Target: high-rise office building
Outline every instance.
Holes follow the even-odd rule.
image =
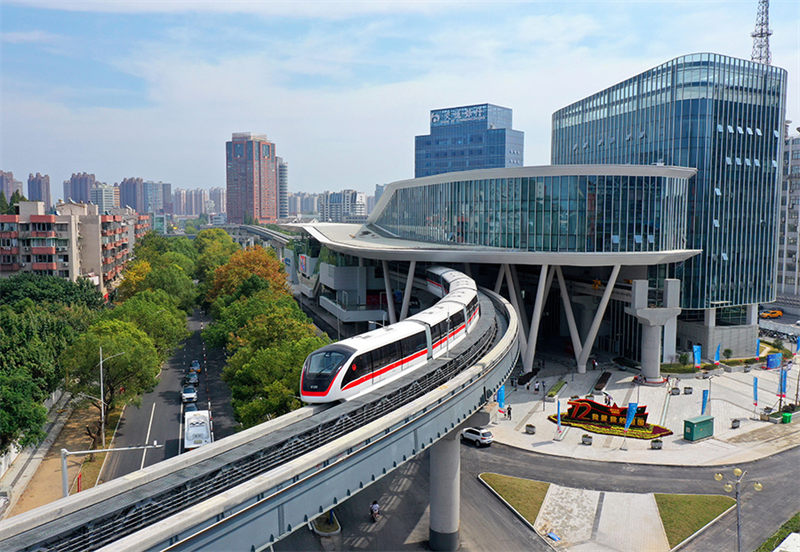
[[[171,183],[161,183],[162,187],[162,212],[166,214],[170,214],[174,212]]]
[[[43,201],[45,210],[49,210],[52,205],[50,187],[50,177],[47,175],[42,175],[37,172],[36,175],[29,174],[28,181],[28,192],[27,199],[30,201]]]
[[[89,192],[97,183],[95,175],[83,172],[81,173],[73,173],[68,181],[64,181],[63,185],[64,201],[67,202],[72,201],[78,203],[87,203],[90,201]]]
[[[209,201],[209,194],[208,190],[202,189],[195,189],[193,190],[188,190],[186,195],[187,199],[186,214],[193,215],[198,215],[208,213],[207,209]]]
[[[176,188],[173,194],[173,210],[174,214],[181,215],[186,214],[187,194],[187,190],[178,188]]]
[[[754,344],[758,303],[774,301],[775,295],[779,189],[787,72],[780,68],[706,52],[679,57],[554,112],[552,135],[552,163],[557,164],[662,164],[697,168],[697,175],[690,183],[688,209],[687,249],[703,250],[701,254],[667,268],[668,274],[651,274],[654,279],[672,275],[682,281],[681,306],[686,309],[682,315],[685,343],[703,343],[705,350],[731,339],[751,339]],[[663,221],[644,218],[626,223],[637,229],[639,243],[644,244]],[[736,334],[735,325],[748,331]]]
[[[491,104],[476,105],[433,110],[430,114],[430,134],[415,136],[415,178],[456,171],[489,168],[515,167],[523,165],[524,132],[512,130],[512,110]]]
[[[228,219],[231,223],[255,222],[260,223],[273,223],[277,221],[278,211],[278,174],[275,150],[275,145],[264,136],[244,131],[243,133],[233,133],[231,141],[226,142],[226,199]]]
[[[288,209],[288,172],[289,174],[288,163],[282,158],[277,156],[278,178],[278,218],[286,218],[289,216]]]
[[[147,213],[163,213],[163,197],[164,183],[160,182],[146,181],[143,184],[142,198],[143,202],[141,208],[137,211]]]
[[[114,186],[103,184],[99,184],[90,190],[90,202],[93,204],[98,206],[98,212],[101,214],[107,214],[115,207],[114,200]]]
[[[781,190],[777,285],[778,289],[778,298],[781,304],[786,303],[800,306],[800,244],[798,238],[800,207],[800,135],[789,135],[787,124],[783,161],[783,180]]]
[[[11,171],[3,172],[5,171],[0,171],[0,190],[4,195],[7,201],[11,198],[15,191],[18,191],[22,195],[22,182],[15,179]]]
[[[120,207],[129,207],[138,212],[144,212],[142,208],[144,204],[143,194],[144,192],[144,182],[142,178],[138,177],[129,177],[122,180],[119,185],[120,191]]]
[[[114,183],[114,207],[116,208],[120,208],[120,187],[118,183]]]
[[[366,221],[366,195],[362,192],[358,192],[354,190],[343,190],[340,192],[325,192],[319,195],[319,216],[321,221],[326,222],[335,222],[362,223]]]
[[[226,196],[225,189],[220,187],[214,187],[209,190],[209,198],[214,204],[214,213],[226,213]]]

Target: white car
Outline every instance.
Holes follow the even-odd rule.
[[[197,392],[194,386],[184,386],[181,393],[182,402],[186,403],[187,402],[193,402],[197,401]]]
[[[490,446],[494,439],[492,434],[488,429],[474,428],[467,428],[462,431],[461,436],[462,440],[471,442],[476,446]]]

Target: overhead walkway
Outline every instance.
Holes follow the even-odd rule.
[[[518,357],[517,320],[509,303],[490,291],[481,293],[481,319],[475,330],[448,354],[389,386],[378,396],[358,399],[330,407],[306,407],[218,442],[15,517],[0,524],[0,549],[5,550],[234,550],[258,550],[266,548],[428,448],[433,448],[431,456],[445,459],[437,464],[439,473],[453,461],[457,482],[458,458],[453,459],[450,445],[437,454],[437,442],[450,434],[471,415],[483,407],[509,375]],[[447,542],[457,539],[457,488],[456,503],[431,504],[431,544],[440,536]],[[455,516],[455,533],[451,531]]]

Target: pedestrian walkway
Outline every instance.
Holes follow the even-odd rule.
[[[546,402],[543,392],[534,392],[534,379],[529,387],[506,385],[506,403],[512,406],[512,420],[494,414],[491,428],[497,442],[541,453],[592,460],[654,464],[683,465],[714,465],[747,462],[777,453],[800,444],[800,423],[776,424],[759,419],[753,405],[753,378],[757,376],[759,385],[759,408],[769,406],[777,410],[778,371],[722,372],[707,379],[699,379],[694,376],[680,379],[672,378],[668,384],[649,386],[634,383],[634,373],[608,367],[611,376],[605,388],[613,403],[625,408],[630,401],[647,406],[648,422],[669,428],[674,434],[662,438],[662,450],[651,449],[650,441],[597,434],[592,434],[592,446],[582,444],[583,429],[562,425],[561,434],[547,417],[556,414],[559,402],[562,416],[566,414],[570,397],[583,397],[591,392],[603,369],[582,374],[564,374],[564,367],[549,361],[538,379],[548,391],[561,379],[567,383],[559,392],[558,401]],[[711,394],[707,413],[714,417],[714,436],[698,442],[683,440],[683,421],[701,414],[702,391],[709,389]],[[796,389],[799,368],[796,364],[788,373],[788,390]],[[535,434],[525,432],[528,425],[535,426]],[[677,396],[669,392],[674,386],[681,391]],[[731,422],[739,419],[739,427],[734,429]],[[594,400],[601,402],[600,396],[595,394]]]

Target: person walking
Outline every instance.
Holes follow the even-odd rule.
[[[539,393],[540,385],[538,380],[536,380],[534,384],[534,389],[537,394]]]
[[[529,392],[530,390],[530,384],[529,380],[526,384],[526,391]]]
[[[511,420],[512,413],[512,409],[510,404],[509,404],[506,409],[506,415],[508,420]]]

